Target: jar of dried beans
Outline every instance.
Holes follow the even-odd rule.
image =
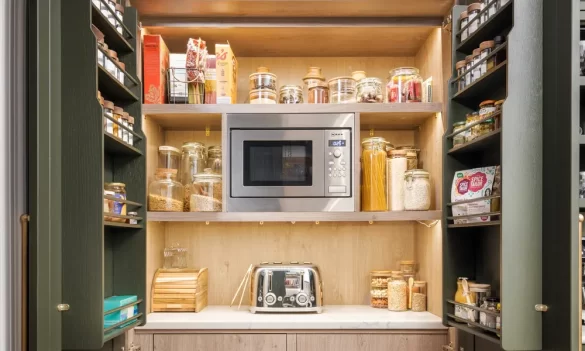
[[[176,180],[178,169],[158,168],[155,174],[155,180],[149,184],[148,193],[148,210],[158,212],[182,212],[183,208],[184,188],[182,184]]]
[[[404,210],[425,211],[429,209],[431,203],[430,198],[431,194],[430,187],[429,173],[423,170],[415,170],[410,170],[405,173],[404,178]]]
[[[399,275],[393,275],[390,282],[388,284],[388,309],[391,311],[407,311],[407,304],[408,300],[407,295],[407,284],[403,277]]]
[[[370,271],[370,277],[371,281],[370,285],[371,307],[380,308],[388,308],[388,283],[390,279],[391,275],[391,271]]]
[[[203,173],[195,174],[194,178],[191,197],[190,210],[192,212],[222,212],[222,178],[221,174],[213,173],[211,169],[206,168]]]
[[[387,86],[388,103],[421,102],[422,100],[422,79],[417,68],[409,67],[401,67],[390,71],[390,77]]]
[[[387,143],[385,139],[380,137],[372,137],[362,140],[362,169],[363,171],[361,199],[362,205],[362,211],[387,211],[386,190],[386,153],[385,148]]]
[[[357,87],[357,103],[382,103],[384,99],[382,91],[382,81],[377,78],[363,78],[358,82]]]

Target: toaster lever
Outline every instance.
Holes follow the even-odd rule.
[[[269,292],[272,292],[272,280],[273,274],[272,272],[268,272],[269,286]]]

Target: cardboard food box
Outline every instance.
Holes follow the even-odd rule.
[[[229,44],[215,44],[216,68],[216,76],[217,80],[216,87],[217,91],[216,96],[216,100],[217,104],[237,104],[237,70],[238,68],[237,61]]]
[[[169,67],[169,52],[167,47],[160,35],[144,35],[143,40],[144,51],[143,58],[144,62],[143,67],[143,75],[144,79],[143,84],[144,104],[164,104],[166,101],[166,81],[167,71]]]

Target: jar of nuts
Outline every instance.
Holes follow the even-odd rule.
[[[370,287],[371,303],[371,307],[380,308],[388,308],[388,282],[391,276],[391,271],[372,271],[370,273],[371,283]]]
[[[388,284],[388,309],[391,311],[407,311],[407,283],[401,275],[392,275],[391,280]]]

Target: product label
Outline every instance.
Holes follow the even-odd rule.
[[[456,172],[454,176],[451,195],[451,202],[457,202],[490,196],[493,190],[495,175],[497,167],[486,167]],[[452,206],[453,216],[462,216],[487,213],[491,211],[491,200],[481,200],[479,201]],[[471,217],[455,220],[455,224],[481,222],[490,220],[490,216],[479,216],[477,217]]]
[[[117,202],[113,202],[113,207],[112,212],[117,215],[126,215],[126,205],[125,203]],[[121,199],[125,200],[125,196],[121,194],[114,194],[113,196],[119,199]]]

